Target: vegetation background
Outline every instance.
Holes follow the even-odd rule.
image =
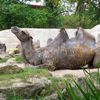
[[[79,26],[81,26],[84,28],[90,28],[98,24],[100,24],[100,0],[45,0],[46,7],[40,9],[36,8],[35,9],[30,6],[18,1],[19,0],[0,0],[0,30],[6,29],[12,27],[10,26],[16,25],[20,27],[43,28],[58,28],[62,27],[69,28],[75,28]],[[99,67],[97,72],[92,74],[87,72],[88,71],[83,69],[83,70],[86,77],[79,80],[79,82],[77,82],[71,78],[71,81],[68,80],[69,76],[64,78],[63,80],[50,76],[47,70],[39,69],[35,70],[29,69],[25,69],[23,73],[11,74],[0,75],[1,82],[1,84],[3,79],[4,81],[4,82],[8,82],[6,80],[10,79],[21,78],[25,79],[31,76],[36,76],[34,75],[41,76],[46,76],[50,81],[51,79],[51,86],[47,89],[46,93],[49,94],[53,91],[57,92],[59,99],[57,100],[100,100],[100,71],[99,73],[100,64],[97,66]],[[71,15],[67,13],[70,12],[71,12],[71,7],[63,6],[61,2],[63,1],[63,3],[68,3],[71,5],[77,3],[77,5],[75,11]],[[9,96],[7,100],[17,100],[23,98],[24,98],[22,94],[22,97],[18,97],[17,94],[14,93],[10,98]],[[17,63],[20,63],[24,61],[22,57],[18,56],[16,56],[15,59]],[[29,100],[44,100],[45,94],[44,95],[44,96],[38,95],[37,99],[34,99],[34,97],[31,99]],[[6,62],[9,58],[7,57],[3,59],[1,57],[0,63],[2,62]],[[62,92],[63,88],[62,88],[65,84],[65,93]],[[63,85],[61,84],[64,83]]]
[[[18,1],[20,0],[0,0],[0,30],[6,29],[11,27],[12,26],[16,25],[20,27],[24,27],[39,28],[58,28],[62,27],[69,28],[75,28],[81,26],[84,28],[90,28],[100,23],[100,1],[98,0],[45,0],[45,7],[41,8],[32,8],[32,7],[21,2]],[[72,5],[76,3],[77,5],[75,10],[72,14],[68,14],[72,9]],[[67,5],[64,6],[66,3],[71,5],[67,7]]]

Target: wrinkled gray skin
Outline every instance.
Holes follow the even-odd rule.
[[[4,43],[0,43],[0,54],[5,53],[6,53],[6,45]]]
[[[19,28],[15,26],[11,28],[12,34],[13,32],[20,41],[22,46],[22,48],[23,54],[25,58],[30,64],[37,65],[39,67],[47,67],[51,70],[60,69],[76,69],[80,68],[85,65],[88,64],[88,65],[92,65],[93,60],[95,55],[95,50],[94,52],[95,46],[95,38],[91,35],[85,31],[81,28],[78,28],[75,38],[71,39],[70,40],[67,34],[67,33],[63,27],[60,31],[60,32],[56,38],[52,41],[46,47],[37,49],[33,48],[32,43],[32,38],[27,31],[24,31]]]
[[[33,48],[37,49],[40,48],[40,41],[38,39],[36,42],[35,41],[33,45],[32,43]],[[18,53],[22,53],[22,47],[19,43],[16,47],[17,51],[18,52],[14,51],[16,55],[17,52]]]

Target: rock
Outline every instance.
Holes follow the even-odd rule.
[[[0,54],[5,53],[6,53],[6,45],[4,43],[0,43]]]
[[[17,48],[11,51],[9,51],[9,55],[12,56],[16,54],[20,54],[20,52]]]
[[[6,64],[8,65],[12,65],[16,64],[15,58],[11,58],[7,60]]]
[[[3,54],[0,54],[0,58],[4,58],[9,56],[9,54],[7,52]]]
[[[47,78],[31,78],[25,81],[20,81],[22,80],[16,81],[17,80],[13,81],[15,80],[11,81],[11,82],[9,86],[4,86],[0,87],[0,93],[2,93],[6,95],[7,96],[9,96],[15,94],[19,96],[24,97],[26,99],[28,99],[32,97],[32,98],[38,95],[38,93],[39,95],[41,91],[46,87],[50,85],[50,83]]]
[[[96,42],[100,40],[98,37],[98,36],[100,33],[100,24],[95,26],[91,29],[90,33],[95,36],[96,40]]]
[[[43,99],[46,100],[59,100],[58,95],[55,93],[54,93],[49,96],[47,96]]]
[[[49,83],[50,85],[51,81],[49,80],[46,79],[48,78],[43,77],[39,79],[40,78],[31,77],[30,78],[29,77],[27,81],[33,83],[33,84],[36,83],[40,83],[42,84],[47,83],[45,84]]]
[[[18,73],[23,72],[23,69],[19,67],[16,65],[3,65],[5,66],[0,66],[0,74],[7,74]]]
[[[100,41],[100,32],[98,35],[98,41]]]
[[[92,28],[93,31],[99,31],[100,33],[100,24],[97,25]]]
[[[47,96],[43,99],[46,100],[60,100],[61,98],[58,97],[61,97],[60,95],[56,93],[53,93],[49,96]],[[64,90],[60,90],[60,91],[62,95],[62,99],[63,100],[69,100],[69,97],[68,97],[66,89],[62,89]],[[64,97],[64,98],[63,99],[63,97]]]
[[[6,96],[4,94],[0,93],[0,100],[6,100]]]
[[[13,52],[13,54],[17,54],[22,53],[16,48]]]
[[[77,82],[81,87],[86,89],[86,85],[84,80],[86,79],[83,77],[81,77],[77,79]]]

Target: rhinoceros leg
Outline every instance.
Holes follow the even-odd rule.
[[[98,47],[97,49],[96,47],[95,54],[93,62],[93,66],[96,67],[100,67],[100,47]]]

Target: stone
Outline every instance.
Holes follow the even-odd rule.
[[[9,56],[14,56],[12,55],[20,54],[20,51],[16,48],[13,50],[8,52]]]
[[[4,94],[0,93],[0,100],[6,100],[6,96]]]
[[[12,65],[16,64],[15,58],[11,58],[7,60],[6,64],[8,65]]]
[[[0,87],[0,93],[2,93],[6,95],[7,96],[9,96],[15,94],[19,96],[24,97],[26,99],[32,98],[40,94],[41,91],[46,87],[50,85],[50,80],[49,82],[47,78],[36,78],[32,77],[34,78],[30,78],[25,81],[21,80],[18,79],[17,82],[15,78],[12,82],[12,79],[11,81],[9,80],[10,81],[10,85],[8,86],[4,86]]]
[[[23,69],[19,67],[16,65],[2,65],[4,66],[0,66],[0,74],[10,74],[23,72]]]
[[[49,96],[47,96],[43,99],[46,100],[59,100],[58,95],[55,93],[54,93]]]
[[[98,41],[100,41],[100,32],[98,35]]]
[[[6,45],[4,43],[0,43],[0,54],[5,53],[6,53]]]

